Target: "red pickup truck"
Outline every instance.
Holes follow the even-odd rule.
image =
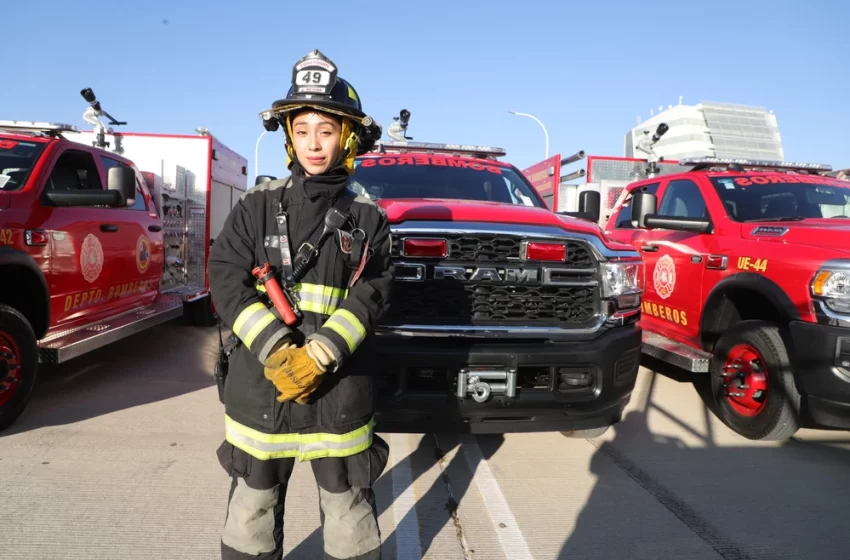
[[[643,263],[633,247],[608,239],[597,225],[551,211],[519,169],[498,158],[506,154],[497,148],[398,141],[379,143],[374,151],[358,158],[350,187],[386,210],[391,229],[395,285],[392,302],[377,331],[380,426],[387,431],[461,431],[474,433],[534,431],[561,431],[570,436],[587,437],[600,434],[619,421],[636,382],[642,336],[638,324]]]
[[[647,266],[641,323],[644,333],[644,353],[686,369],[710,375],[713,402],[721,418],[735,431],[750,439],[786,439],[802,426],[850,428],[850,182],[827,176],[830,167],[821,165],[699,158],[680,161],[681,170],[632,183],[622,192],[604,233],[639,250]]]
[[[239,194],[246,190],[246,161],[210,136],[161,136],[145,134],[110,134],[99,137],[70,125],[0,120],[0,430],[9,426],[24,411],[33,391],[39,363],[60,363],[185,314],[193,323],[210,325],[213,318],[206,278],[206,257],[209,245]],[[147,162],[144,173],[136,165],[141,161]]]

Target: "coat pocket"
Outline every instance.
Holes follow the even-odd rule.
[[[274,385],[264,376],[263,367],[252,355],[244,356],[248,350],[241,346],[233,353],[226,384],[224,388],[224,402],[226,409],[232,409],[241,416],[250,418],[258,426],[270,431],[274,426],[274,406],[276,401],[277,391]]]
[[[219,447],[217,451],[217,456],[220,464],[227,474],[232,477],[238,477],[247,478],[251,472],[251,465],[252,457],[240,449],[237,448],[225,440]]]
[[[323,410],[323,421],[335,427],[367,420],[374,414],[374,384],[372,375],[356,373],[341,378],[332,393],[334,406],[325,406]]]
[[[359,488],[371,488],[379,478],[385,469],[388,462],[389,452],[389,444],[376,434],[373,437],[373,442],[371,447],[365,451],[352,456],[345,458],[347,468],[349,485]]]

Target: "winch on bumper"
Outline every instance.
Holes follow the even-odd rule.
[[[448,432],[491,433],[586,430],[612,425],[619,421],[632,393],[640,363],[641,330],[636,325],[605,329],[590,336],[565,341],[522,338],[517,339],[411,338],[389,335],[380,336],[377,348],[379,429],[388,432]]]

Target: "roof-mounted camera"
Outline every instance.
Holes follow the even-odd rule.
[[[409,120],[411,115],[410,111],[406,109],[402,109],[399,114],[399,116],[393,117],[393,121],[388,130],[388,135],[396,141],[401,142],[413,140],[413,137],[409,137],[405,134],[409,125]]]

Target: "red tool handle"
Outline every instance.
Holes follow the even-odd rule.
[[[290,326],[296,323],[297,318],[287,298],[283,292],[277,280],[272,273],[269,263],[265,263],[264,267],[257,267],[253,269],[252,273],[261,283],[265,288],[267,294],[278,311],[286,324]]]

